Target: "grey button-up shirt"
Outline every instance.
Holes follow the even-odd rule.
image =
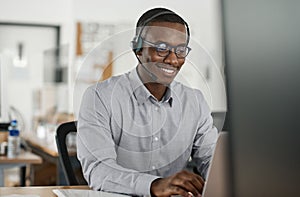
[[[189,88],[175,81],[170,84],[162,100],[160,102],[145,88],[135,69],[123,75],[117,76],[96,84],[87,89],[83,97],[78,119],[77,153],[82,165],[83,173],[90,187],[96,190],[100,190],[137,195],[150,195],[150,186],[152,181],[160,177],[166,177],[174,174],[185,168],[190,156],[197,162],[198,170],[205,179],[217,138],[217,131],[213,124],[209,108],[202,94],[199,90]]]

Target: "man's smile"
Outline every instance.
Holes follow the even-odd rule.
[[[172,77],[170,76],[175,76],[177,73],[178,69],[174,67],[169,67],[163,66],[160,64],[155,64],[162,72],[163,70],[163,74]]]

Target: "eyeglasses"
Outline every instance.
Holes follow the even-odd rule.
[[[174,48],[174,52],[176,54],[177,58],[181,59],[186,57],[189,53],[191,50],[191,48],[185,45],[171,46],[163,42],[155,43],[150,42],[146,40],[142,39],[144,43],[145,43],[151,46],[152,47],[154,47],[158,55],[162,57],[167,57],[170,53],[171,50],[172,52]]]

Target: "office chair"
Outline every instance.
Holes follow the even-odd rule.
[[[55,135],[57,147],[58,148],[59,160],[63,170],[68,185],[87,185],[87,183],[83,176],[80,163],[78,159],[77,160],[77,156],[76,152],[74,155],[74,152],[70,154],[70,151],[68,151],[67,144],[67,135],[71,133],[72,132],[77,133],[77,121],[71,121],[73,122],[68,122],[60,124],[58,127],[56,131],[56,137]]]

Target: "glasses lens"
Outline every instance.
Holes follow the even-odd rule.
[[[177,57],[182,58],[187,56],[188,52],[188,48],[185,46],[179,46],[177,47],[176,48],[176,53]]]
[[[160,43],[156,45],[156,50],[160,56],[167,56],[169,52],[169,49],[166,43]]]

